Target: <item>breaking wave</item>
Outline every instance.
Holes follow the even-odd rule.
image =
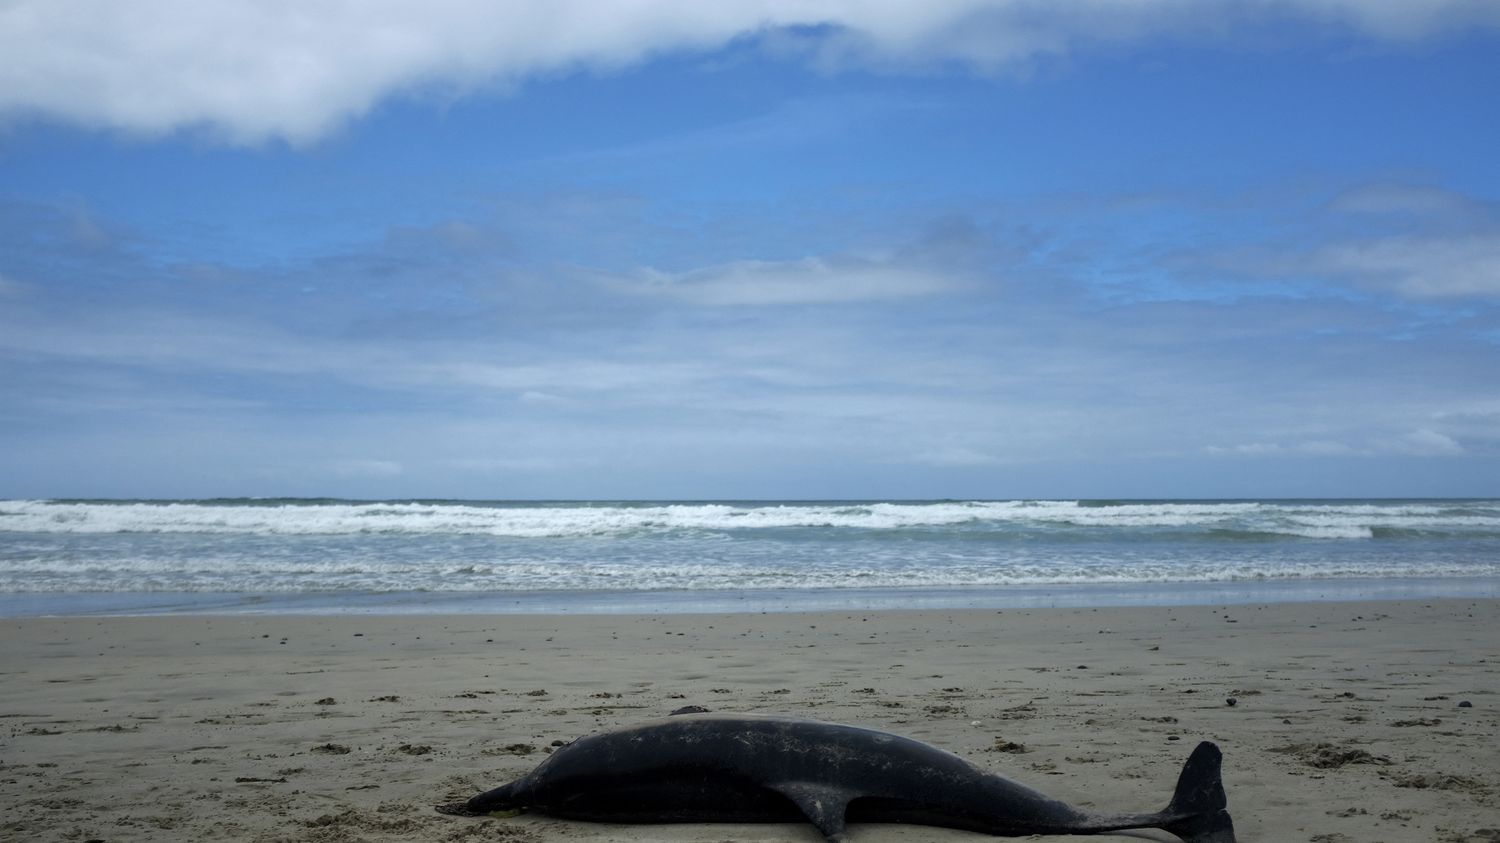
[[[1175,502],[1017,501],[770,503],[524,503],[448,501],[305,501],[239,499],[218,501],[0,501],[0,532],[63,533],[177,533],[265,535],[442,534],[534,538],[802,529],[863,531],[948,530],[994,533],[1100,534],[1173,533],[1231,540],[1277,537],[1360,540],[1418,535],[1500,535],[1500,501],[1377,502],[1269,501]]]
[[[535,503],[451,501],[236,500],[200,501],[0,501],[0,593],[151,592],[396,592],[683,591],[968,588],[1089,584],[1188,583],[1379,578],[1495,577],[1500,574],[1500,501],[1075,501]]]

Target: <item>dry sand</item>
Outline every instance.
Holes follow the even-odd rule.
[[[600,616],[245,616],[4,620],[0,677],[0,837],[6,840],[501,841],[819,841],[811,825],[612,826],[526,816],[475,820],[438,815],[431,807],[504,782],[534,766],[554,742],[694,704],[720,711],[783,713],[887,729],[916,737],[1081,806],[1136,811],[1161,807],[1191,746],[1207,738],[1224,748],[1226,788],[1242,841],[1500,841],[1500,601],[1432,600],[1197,607],[736,615]],[[980,836],[942,829],[865,825],[852,828],[851,843],[981,840]]]

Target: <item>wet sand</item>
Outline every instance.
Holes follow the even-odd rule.
[[[505,841],[819,841],[811,825],[614,826],[527,816],[474,820],[440,815],[431,810],[528,771],[557,742],[697,704],[711,710],[788,714],[886,729],[921,739],[1073,803],[1102,810],[1149,811],[1164,805],[1183,760],[1198,740],[1215,740],[1225,752],[1225,783],[1242,842],[1500,841],[1500,600],[1448,600],[1184,607],[628,616],[227,616],[0,619],[0,840]],[[867,825],[852,827],[851,843],[986,840],[961,831]]]

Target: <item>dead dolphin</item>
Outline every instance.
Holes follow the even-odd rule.
[[[438,811],[473,816],[498,811],[532,810],[561,818],[628,823],[809,821],[832,843],[846,840],[846,822],[912,823],[968,830],[998,836],[1041,834],[1090,834],[1137,828],[1160,828],[1190,843],[1234,843],[1234,834],[1220,777],[1221,753],[1213,743],[1201,743],[1185,763],[1169,806],[1155,813],[1101,814],[1075,808],[916,740],[870,729],[798,719],[750,715],[694,714],[594,734],[565,745],[522,778]]]

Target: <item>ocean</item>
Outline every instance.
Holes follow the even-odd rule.
[[[1175,500],[518,502],[445,500],[216,499],[212,500],[0,500],[0,615],[204,612],[682,612],[1202,603],[1387,597],[1500,596],[1500,500]]]

